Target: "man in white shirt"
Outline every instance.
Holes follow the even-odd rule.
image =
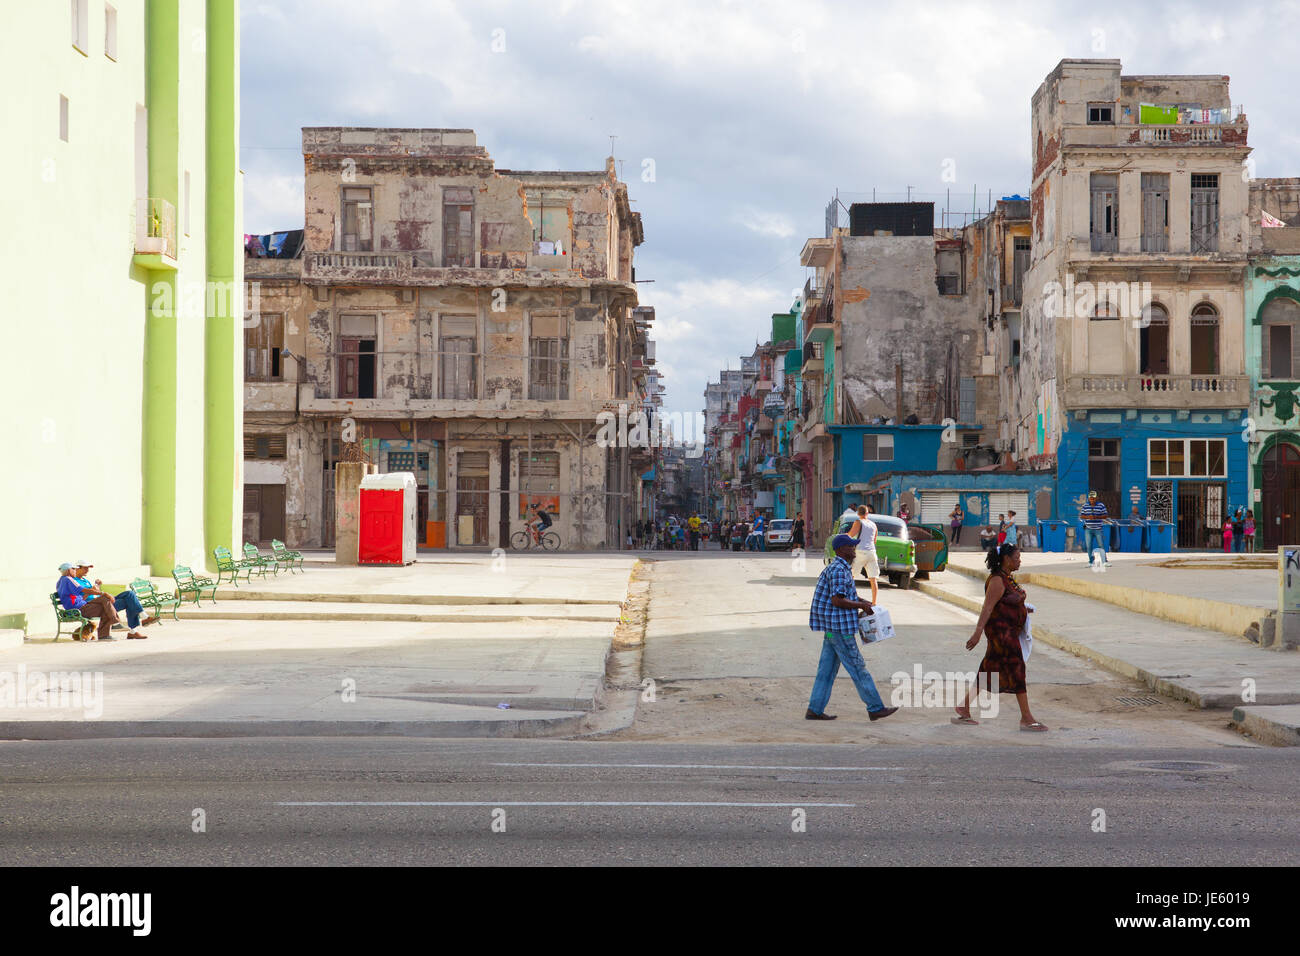
[[[858,543],[852,565],[852,574],[855,578],[865,569],[871,588],[873,605],[878,599],[878,588],[879,566],[875,548],[878,531],[877,525],[867,517],[871,511],[867,505],[860,505],[857,509],[855,522],[847,533],[856,539]]]

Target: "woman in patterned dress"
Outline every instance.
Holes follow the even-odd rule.
[[[1021,715],[1020,726],[1022,731],[1043,732],[1049,729],[1033,717],[1028,703],[1025,664],[1019,639],[1026,620],[1025,591],[1011,576],[1020,566],[1020,552],[1011,541],[990,548],[985,561],[990,573],[985,586],[986,596],[979,620],[973,634],[965,644],[967,651],[976,648],[982,634],[988,639],[987,649],[976,674],[997,674],[997,692],[1015,694]],[[951,719],[954,724],[978,724],[970,713],[970,689],[962,704],[955,708],[957,716]]]

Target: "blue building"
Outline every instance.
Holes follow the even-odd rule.
[[[957,460],[963,460],[963,450],[978,443],[980,426],[957,425],[953,426],[920,424],[912,425],[827,425],[833,441],[833,485],[822,490],[831,494],[836,514],[850,506],[870,501],[865,497],[873,479],[886,472],[926,472],[954,466]]]
[[[1125,518],[1135,505],[1141,516],[1175,524],[1175,545],[1181,548],[1221,547],[1221,528],[1224,518],[1239,507],[1251,507],[1248,477],[1250,445],[1243,438],[1244,409],[1155,411],[1128,409],[1072,413],[1061,438],[1057,468],[1059,517],[1074,519],[1089,490],[1096,489],[1113,517]]]
[[[904,502],[916,520],[923,524],[949,525],[951,512],[959,503],[964,513],[963,528],[997,527],[1000,516],[1014,511],[1016,522],[1022,530],[1022,544],[1037,545],[1037,521],[1053,517],[1055,476],[1047,471],[954,470],[950,471],[886,472],[877,475],[867,483],[864,500],[875,510],[895,514]],[[972,533],[963,538],[963,543],[975,544],[978,538]]]

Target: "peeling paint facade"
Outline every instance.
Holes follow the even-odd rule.
[[[1057,504],[1068,519],[1089,489],[1096,489],[1112,514],[1139,511],[1176,524],[1180,547],[1205,547],[1229,508],[1248,504],[1241,421],[1250,397],[1245,359],[1242,286],[1249,238],[1246,116],[1231,101],[1227,76],[1123,76],[1119,60],[1062,60],[1032,97],[1033,181],[1031,187],[1032,254],[1018,327],[1009,324],[999,344],[998,365],[1008,371],[1005,399],[1009,414],[999,436],[1002,451],[1020,467],[1057,471]]]
[[[613,547],[643,510],[641,473],[652,463],[653,449],[610,447],[599,439],[601,412],[645,407],[654,349],[647,338],[654,309],[638,307],[632,257],[644,234],[610,159],[602,171],[530,172],[498,170],[471,130],[333,128],[303,129],[306,186],[304,248],[300,260],[247,259],[246,279],[257,284],[258,311],[246,332],[246,470],[274,485],[283,477],[284,538],[292,548],[333,544],[333,465],[350,454],[347,425],[379,471],[414,471],[420,486],[420,538],[430,547],[505,547],[539,506],[549,511],[564,548]],[[277,522],[278,490],[270,488],[271,513],[246,493],[246,523]],[[266,528],[245,528],[257,537],[269,538]]]

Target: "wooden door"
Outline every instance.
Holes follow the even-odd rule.
[[[1261,526],[1258,531],[1263,549],[1271,550],[1283,545],[1291,545],[1300,542],[1300,450],[1287,443],[1276,444],[1266,452],[1261,463]]]

